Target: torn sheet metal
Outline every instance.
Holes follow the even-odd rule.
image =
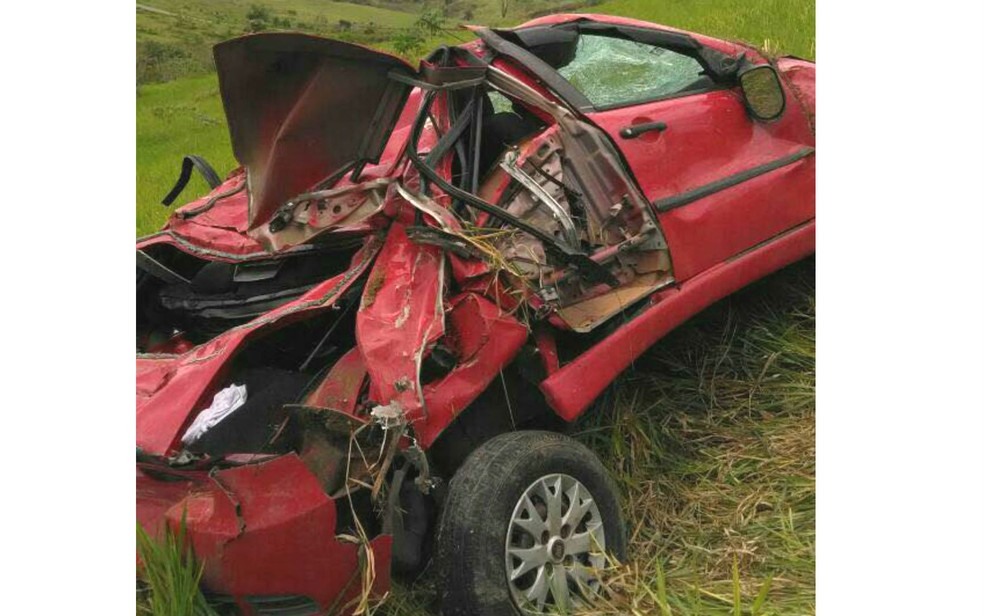
[[[479,396],[499,374],[500,370],[511,362],[528,337],[527,327],[487,299],[473,293],[465,293],[452,298],[448,315],[448,343],[452,345],[458,361],[454,369],[438,381],[425,385],[423,391],[428,415],[413,425],[414,431],[422,447],[428,448],[453,418]]]
[[[354,256],[349,270],[316,286],[299,298],[272,311],[263,317],[234,328],[182,355],[137,357],[136,446],[151,455],[166,455],[183,433],[183,429],[207,404],[211,392],[229,367],[230,361],[246,340],[281,320],[303,312],[308,313],[331,309],[342,295],[365,273],[380,247],[378,239],[372,235],[363,248]]]
[[[433,343],[444,334],[444,308],[443,303],[445,259],[442,251],[438,247],[415,244],[408,239],[404,225],[394,221],[389,230],[386,241],[368,278],[356,320],[356,340],[371,379],[369,398],[378,404],[398,403],[411,420],[425,413],[420,381],[420,369],[423,358]]]
[[[379,178],[355,184],[346,183],[328,190],[313,191],[292,198],[280,207],[269,224],[254,230],[251,234],[267,248],[275,251],[282,248],[302,244],[317,235],[344,226],[350,227],[363,223],[382,210],[387,194],[393,183],[392,178]]]
[[[359,394],[363,387],[367,376],[367,371],[361,354],[357,348],[352,348],[334,364],[325,377],[308,395],[304,401],[304,405],[311,407],[323,407],[351,415],[355,412]]]
[[[237,38],[220,44],[213,48],[220,89],[235,156],[247,169],[250,196],[248,226],[252,230],[268,223],[276,211],[291,198],[310,189],[314,184],[347,168],[378,161],[412,88],[387,77],[391,71],[411,75],[414,69],[396,57],[345,42],[296,33],[265,33]]]
[[[316,601],[323,610],[342,605],[360,593],[360,545],[340,541],[336,537],[336,505],[322,490],[318,481],[296,455],[288,455],[260,463],[220,470],[212,473],[200,472],[195,479],[171,483],[152,480],[138,473],[137,482],[138,511],[146,528],[160,530],[163,520],[176,531],[184,517],[188,536],[198,558],[204,562],[203,582],[213,592],[239,598],[247,596],[306,596]],[[388,562],[391,538],[380,536],[369,544],[379,562]],[[389,588],[388,568],[376,568],[373,592],[378,596]]]

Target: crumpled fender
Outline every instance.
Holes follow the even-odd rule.
[[[266,461],[212,472],[189,473],[189,479],[173,482],[157,481],[137,471],[137,510],[142,524],[152,532],[159,532],[165,522],[176,532],[184,516],[187,535],[198,559],[204,563],[203,582],[210,590],[242,599],[246,595],[280,596],[301,595],[314,600],[324,609],[342,605],[360,593],[359,545],[340,541],[335,537],[336,505],[323,491],[318,481],[296,455],[291,454]],[[377,563],[389,563],[391,540],[390,536],[380,536],[369,543]],[[389,588],[388,566],[376,566],[374,594],[381,594]]]
[[[381,404],[397,403],[409,419],[423,414],[424,403],[420,381],[420,368],[424,355],[432,344],[444,334],[444,307],[443,303],[445,264],[443,252],[438,247],[412,243],[402,222],[394,221],[388,231],[386,242],[379,254],[367,281],[356,320],[356,340],[371,380],[369,399]]]
[[[423,386],[427,415],[414,424],[415,433],[422,448],[428,448],[457,415],[476,399],[492,382],[503,368],[513,360],[528,337],[527,327],[491,301],[474,293],[462,293],[451,300],[448,316],[449,343],[453,344],[458,360],[457,366],[441,379]]]
[[[476,293],[466,292],[451,298],[446,315],[446,341],[458,357],[458,363],[447,375],[422,387],[424,403],[420,410],[408,415],[420,446],[427,449],[459,413],[466,408],[493,382],[500,370],[512,361],[528,337],[527,327],[486,298]],[[355,415],[357,397],[369,372],[361,353],[356,347],[339,359],[322,382],[304,400],[305,406],[327,408],[350,415]],[[550,341],[537,340],[540,346],[547,345]],[[552,356],[556,364],[555,350]]]
[[[190,421],[195,410],[200,410],[206,398],[219,383],[231,359],[247,339],[285,318],[292,318],[299,314],[327,310],[366,272],[374,256],[379,252],[380,242],[376,236],[370,236],[362,249],[354,256],[349,270],[316,286],[296,300],[283,305],[260,318],[230,330],[182,355],[137,355],[136,446],[144,452],[153,455],[166,455],[180,436],[182,428]]]

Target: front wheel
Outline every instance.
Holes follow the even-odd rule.
[[[442,574],[442,613],[449,615],[494,615],[570,611],[599,588],[598,571],[605,566],[607,553],[624,559],[625,535],[615,486],[597,457],[586,447],[568,437],[550,432],[523,431],[499,435],[475,450],[451,479],[437,532],[437,562]]]

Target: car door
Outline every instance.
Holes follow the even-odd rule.
[[[675,277],[680,282],[814,218],[814,180],[813,137],[799,107],[788,100],[782,116],[770,122],[754,121],[746,111],[743,96],[737,84],[716,82],[709,76],[698,49],[692,53],[594,32],[581,32],[573,60],[557,71],[591,102],[591,108],[581,110],[614,140],[647,199],[652,203],[670,249]]]

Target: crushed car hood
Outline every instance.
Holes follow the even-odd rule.
[[[408,64],[397,58],[353,44],[296,33],[263,33],[233,39],[215,46],[214,53],[221,94],[235,156],[246,169],[248,186],[248,229],[254,229],[269,222],[284,203],[323,180],[351,168],[378,162],[412,87],[389,78],[391,71],[409,76],[416,73]]]

